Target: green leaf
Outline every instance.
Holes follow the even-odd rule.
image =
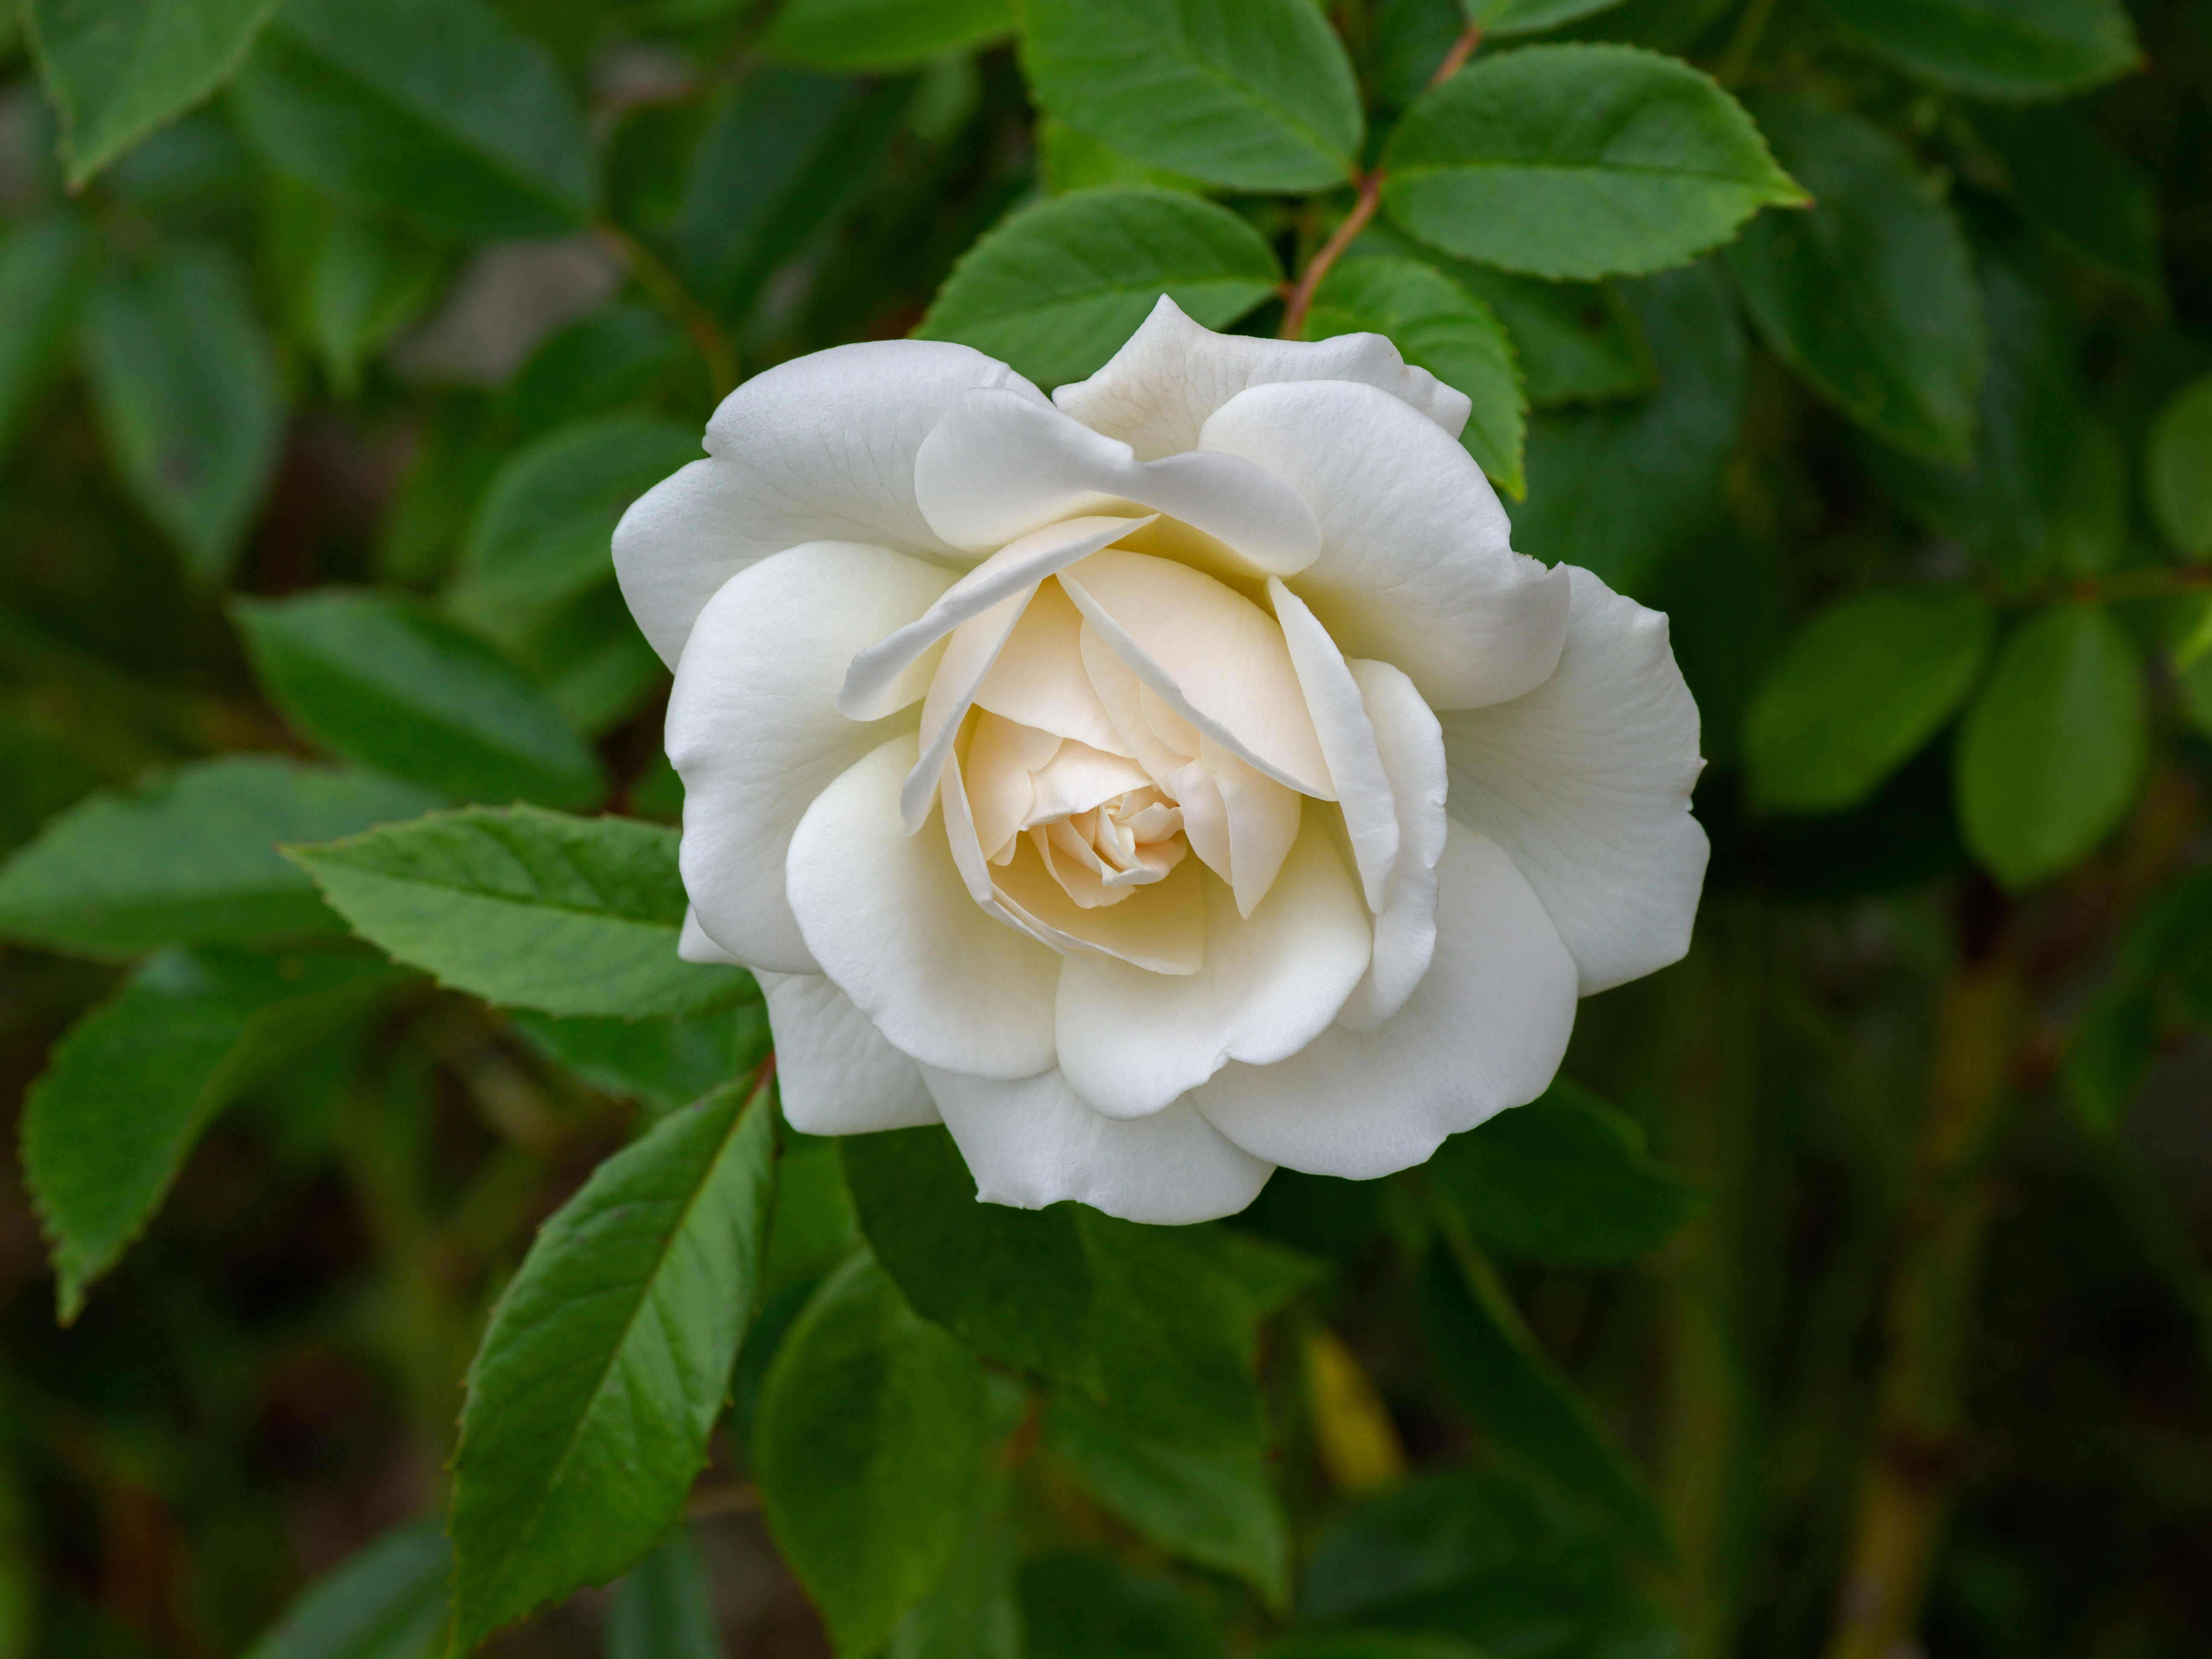
[[[1089,376],[1107,361],[1165,295],[1202,326],[1218,329],[1241,317],[1275,291],[1283,276],[1273,250],[1251,224],[1224,208],[1187,193],[1150,187],[1107,187],[1084,191],[1042,203],[1014,216],[978,241],[955,267],[916,335],[958,341],[1000,359],[1045,388]]]
[[[399,981],[386,965],[355,956],[264,957],[171,951],[149,959],[116,996],[79,1021],[56,1046],[50,1067],[27,1096],[22,1132],[25,1176],[54,1256],[60,1317],[67,1323],[81,1310],[88,1285],[111,1267],[155,1213],[202,1129],[215,1112],[268,1067],[295,1054]]]
[[[766,1379],[754,1433],[755,1464],[767,1516],[779,1548],[821,1612],[839,1659],[860,1659],[882,1647],[903,1614],[950,1566],[957,1556],[980,1473],[985,1425],[983,1376],[974,1355],[958,1340],[912,1312],[872,1258],[863,1252],[824,1282],[787,1335]]]
[[[2072,111],[2065,108],[1992,108],[1975,112],[1974,124],[2003,161],[2016,201],[2041,229],[2084,259],[2154,302],[2162,302],[2166,288],[2160,266],[2158,208],[2147,182]]]
[[[1990,349],[1979,396],[1973,462],[1966,469],[1942,466],[1885,450],[1871,457],[1876,471],[1902,499],[1942,532],[1954,537],[2014,584],[2029,582],[2049,570],[2066,503],[2073,453],[2086,417],[2075,370],[2075,342],[2063,304],[2050,288],[2005,260],[1985,259],[1980,279]]]
[[[515,420],[526,434],[536,436],[635,399],[686,362],[689,348],[683,336],[662,313],[639,301],[624,301],[603,308],[551,334],[523,366],[510,386],[507,400]]]
[[[74,216],[53,214],[0,233],[0,315],[10,319],[0,334],[0,459],[3,459],[56,359],[74,307],[83,234]]]
[[[844,1137],[840,1143],[847,1184],[861,1227],[883,1270],[898,1285],[910,1307],[1005,1364],[1098,1390],[1103,1380],[1094,1339],[1092,1279],[1074,1207],[1063,1205],[1031,1212],[978,1201],[975,1182],[950,1136],[939,1127]]]
[[[1972,454],[1976,398],[1986,359],[1981,309],[1965,238],[1948,210],[1933,197],[1907,152],[1871,124],[1798,100],[1760,101],[1753,107],[1779,158],[1816,198],[1809,212],[1755,219],[1726,255],[1752,314],[1772,349],[1828,401],[1875,434],[1908,451],[1961,463]]]
[[[753,1000],[758,989],[743,969],[683,963],[675,953],[686,902],[677,861],[678,833],[664,826],[617,818],[584,819],[526,806],[441,812],[344,840],[287,848],[356,932],[398,959],[435,975],[441,982],[499,1004],[555,1014],[666,1019],[703,1015]]]
[[[612,580],[611,534],[623,512],[638,495],[702,453],[699,429],[690,423],[641,412],[623,411],[586,418],[544,435],[517,452],[500,467],[487,489],[464,542],[457,578],[445,597],[448,612],[489,637],[511,644],[559,604]]]
[[[605,1659],[721,1659],[723,1649],[716,1625],[710,1589],[689,1528],[681,1525],[625,1577],[610,1601],[605,1632]]]
[[[1677,59],[1623,46],[1565,45],[1532,47],[1480,58],[1417,100],[1393,133],[1385,155],[1384,204],[1407,230],[1450,253],[1536,276],[1585,278],[1672,267],[1724,240],[1761,205],[1803,205],[1805,195],[1775,163],[1749,116],[1711,78]]]
[[[1431,1161],[1430,1175],[1478,1237],[1507,1255],[1569,1264],[1626,1261],[1646,1254],[1678,1231],[1703,1207],[1703,1195],[1689,1181],[1649,1157],[1640,1127],[1586,1090],[1560,1079],[1538,1101],[1498,1115],[1476,1129],[1449,1138]]]
[[[112,270],[94,285],[86,299],[81,337],[84,364],[109,449],[122,478],[143,508],[182,549],[191,575],[213,586],[227,576],[275,465],[284,415],[272,349],[254,313],[245,279],[228,252],[210,245],[170,243],[140,268]]]
[[[1413,259],[1380,257],[1345,260],[1329,270],[1317,289],[1305,322],[1304,337],[1316,341],[1346,333],[1376,332],[1389,337],[1406,358],[1469,397],[1474,407],[1461,441],[1492,479],[1516,499],[1523,493],[1522,453],[1527,410],[1511,343],[1491,308],[1440,272]]]
[[[1612,1439],[1594,1409],[1535,1340],[1486,1262],[1468,1246],[1457,1252],[1432,1249],[1419,1286],[1422,1327],[1439,1373],[1452,1395],[1482,1430],[1500,1458],[1547,1482],[1568,1504],[1605,1523],[1627,1545],[1651,1561],[1669,1565],[1678,1558],[1668,1523],[1644,1479]]]
[[[2081,1122],[2094,1133],[2106,1133],[2118,1128],[2139,1097],[2155,1053],[2160,1014],[2155,997],[2139,985],[2124,981],[2104,988],[2081,1012],[2060,1066],[2061,1077]]]
[[[1023,63],[1037,102],[1048,112],[1132,159],[1220,185],[1258,191],[1308,191],[1345,182],[1351,176],[1364,131],[1358,88],[1342,46],[1312,0],[1244,0],[1228,7],[1207,0],[1020,0]]]
[[[556,715],[574,730],[597,738],[629,715],[648,694],[670,684],[667,670],[639,631],[616,582],[611,579],[555,607],[521,632],[511,648],[514,660],[532,680]]]
[[[2088,854],[2124,817],[2141,781],[2147,738],[2145,694],[2136,649],[2124,629],[2102,609],[2071,603],[2051,605],[2033,617],[2008,640],[1966,720],[1956,772],[1960,817],[1970,848],[2005,885],[2018,889],[2058,873]]]
[[[1131,1432],[1078,1395],[1057,1395],[1047,1419],[1046,1442],[1104,1507],[1149,1540],[1184,1559],[1235,1575],[1253,1586],[1269,1607],[1279,1611],[1287,1601],[1290,1541],[1287,1524],[1262,1455],[1257,1450],[1207,1452],[1161,1445]]]
[[[1227,1659],[1227,1645],[1202,1607],[1174,1581],[1128,1565],[1110,1556],[1072,1553],[1050,1555],[1024,1564],[1020,1575],[1021,1607],[1027,1634],[1026,1659]]]
[[[755,44],[763,52],[813,68],[854,72],[916,66],[947,54],[969,50],[1012,32],[1013,18],[1009,0],[785,0]]]
[[[1447,273],[1496,312],[1516,348],[1528,402],[1538,407],[1609,401],[1642,396],[1656,389],[1651,354],[1633,314],[1608,285],[1546,282],[1462,261],[1451,261]]]
[[[2130,466],[2125,451],[2108,420],[2085,410],[2054,500],[2055,514],[2049,533],[2052,565],[2057,571],[2074,577],[2095,577],[2115,570],[2127,554],[2131,534]]]
[[[1024,1659],[1024,1645],[1018,1595],[1013,1528],[1002,1497],[982,1505],[952,1565],[933,1587],[903,1615],[891,1641],[887,1659]]]
[[[772,273],[799,254],[852,204],[875,175],[913,101],[913,82],[902,81],[871,85],[773,65],[745,79],[713,109],[690,160],[673,235],[684,268],[703,294],[729,316],[743,316]]]
[[[1103,185],[1151,185],[1203,194],[1213,188],[1201,182],[1132,160],[1048,116],[1038,123],[1036,136],[1039,165],[1048,191],[1055,196]]]
[[[1274,1639],[1255,1650],[1254,1659],[1487,1659],[1482,1651],[1452,1636],[1382,1631],[1298,1632]]]
[[[293,329],[316,355],[332,387],[343,398],[356,395],[366,362],[426,309],[448,271],[447,250],[280,176],[270,193],[276,253],[287,289]]]
[[[482,0],[287,0],[238,82],[236,104],[248,131],[274,165],[341,198],[382,203],[428,224],[472,240],[555,235],[580,227],[589,210],[591,188],[584,120],[550,52]]]
[[[277,0],[24,0],[23,18],[46,89],[59,116],[69,186],[78,188],[118,155],[213,92],[238,69]]]
[[[678,1519],[728,1392],[732,1363],[756,1303],[772,1186],[775,1122],[764,1085],[750,1097],[733,1087],[666,1117],[645,1137],[607,1160],[542,1230],[498,1305],[471,1371],[453,1468],[453,1650],[465,1653],[493,1629],[586,1582],[602,1583],[641,1560]]]
[[[2105,82],[2138,66],[2141,58],[2132,27],[2119,0],[1821,0],[1826,9],[1853,36],[1890,63],[1935,85],[1992,99],[2024,100],[2060,97]]]
[[[598,1089],[637,1099],[656,1115],[684,1105],[750,1070],[766,1058],[771,1043],[764,1003],[756,998],[727,1012],[681,1020],[631,1020],[611,1018],[555,1018],[524,1009],[511,1015],[513,1023],[537,1048]]]
[[[2147,445],[2146,486],[2154,518],[2172,547],[2192,558],[2212,556],[2212,373],[2191,381],[2166,402],[2154,420]]]
[[[246,1656],[246,1659],[425,1659],[445,1623],[446,1580],[451,1567],[451,1552],[437,1520],[426,1518],[386,1533],[302,1593]]]
[[[1469,24],[1483,28],[1486,38],[1500,39],[1545,31],[1608,9],[1620,3],[1620,0],[1461,0],[1462,13]]]
[[[1589,410],[1539,413],[1531,419],[1526,465],[1530,495],[1513,515],[1516,548],[1541,559],[1589,568],[1620,592],[1636,592],[1650,583],[1665,560],[1712,520],[1722,467],[1735,449],[1743,403],[1747,356],[1742,333],[1724,284],[1707,264],[1625,286],[1623,292],[1650,342],[1661,389],[1649,399]]]
[[[1987,605],[1963,588],[1921,588],[1860,593],[1823,610],[1793,639],[1759,688],[1747,716],[1743,742],[1754,793],[1768,807],[1802,812],[1836,811],[1861,804],[1937,732],[1972,690],[1987,656],[1993,625]]]
[[[96,793],[60,815],[0,868],[0,935],[51,948],[97,957],[128,957],[167,945],[246,944],[292,935],[339,932],[342,926],[316,895],[312,882],[276,852],[278,842],[327,839],[419,814],[442,803],[418,787],[372,774],[313,767],[276,757],[232,755],[155,776],[125,793]]]
[[[564,805],[584,805],[602,797],[606,783],[598,761],[575,732],[520,674],[483,641],[394,594],[324,589],[280,600],[238,599],[233,610],[263,685],[296,728],[321,744],[371,767],[420,781],[461,800],[495,801],[520,799]]]
[[[1093,1275],[1097,1340],[1108,1407],[1122,1427],[1164,1446],[1218,1454],[1261,1449],[1267,1441],[1266,1416],[1257,1377],[1257,1325],[1279,1298],[1279,1281],[1258,1293],[1246,1276],[1249,1251],[1261,1250],[1260,1243],[1210,1227],[1159,1227],[1126,1223],[1085,1208],[1077,1212]]]

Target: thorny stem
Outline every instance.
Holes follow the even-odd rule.
[[[1324,276],[1371,219],[1378,206],[1382,173],[1380,168],[1359,179],[1358,196],[1351,212],[1315,255],[1291,290],[1285,305],[1279,337],[1287,340],[1299,339],[1315,294]]]
[[[690,336],[705,362],[717,401],[736,387],[738,377],[736,352],[717,319],[645,243],[618,225],[601,222],[593,231],[601,246],[639,286],[647,298]]]
[[[2023,1028],[2026,997],[2020,963],[2002,946],[1954,974],[1937,1012],[1933,1072],[1907,1206],[1887,1297],[1887,1339],[1875,1428],[1826,1659],[1885,1659],[1909,1650],[1941,1528],[1963,1420],[1965,1361],[1983,1238],[1992,1200],[1988,1159],[2009,1094],[2014,1055]]]

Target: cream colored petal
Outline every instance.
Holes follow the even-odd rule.
[[[1455,439],[1471,413],[1469,398],[1423,369],[1407,366],[1387,337],[1375,334],[1351,334],[1309,343],[1215,333],[1194,323],[1164,295],[1147,319],[1102,369],[1086,380],[1060,386],[1054,394],[1054,404],[1095,430],[1130,444],[1139,459],[1149,459],[1197,448],[1206,420],[1221,405],[1253,386],[1299,380],[1356,381],[1376,387],[1418,410]]]
[[[1370,911],[1382,912],[1399,853],[1399,824],[1389,779],[1359,688],[1344,657],[1306,605],[1278,579],[1270,578],[1268,591],[1331,776]]]
[[[1406,672],[1437,709],[1483,706],[1519,696],[1550,675],[1565,635],[1569,585],[1564,574],[1510,550],[1508,521],[1480,468],[1462,447],[1396,399],[1364,385],[1315,382],[1256,387],[1226,404],[1206,422],[1205,446],[1250,459],[1292,483],[1322,523],[1323,552],[1289,582],[1346,654],[1389,661]]]
[[[1146,708],[1149,693],[1133,671],[1097,631],[1085,623],[1079,633],[1079,651],[1085,671],[1124,749],[1138,760],[1155,782],[1164,787],[1198,753],[1194,738],[1187,749],[1177,749],[1162,741],[1156,724]]]
[[[1038,589],[975,696],[976,705],[994,714],[1111,753],[1130,754],[1085,669],[1080,645],[1081,616],[1056,581],[1046,581]]]
[[[1083,1098],[1108,1115],[1133,1117],[1160,1110],[1234,1060],[1264,1066],[1297,1053],[1329,1025],[1367,967],[1370,925],[1355,880],[1317,820],[1301,834],[1269,895],[1249,920],[1241,916],[1227,888],[1212,877],[1201,878],[1206,900],[1205,959],[1196,975],[1176,980],[1096,957],[1069,957],[1061,970],[1054,1014],[1060,1064]],[[1153,889],[1115,908],[1126,909],[1152,896]]]
[[[839,774],[914,719],[911,713],[860,725],[836,712],[836,691],[855,641],[874,638],[927,607],[951,581],[948,573],[909,556],[878,548],[824,542],[789,550],[757,562],[729,581],[701,613],[693,634],[702,647],[679,663],[666,716],[666,749],[687,792],[680,862],[690,898],[707,933],[731,954],[753,966],[786,972],[818,972],[786,899],[782,873],[792,835],[811,802]],[[918,695],[927,659],[911,671],[907,690]]]
[[[973,703],[974,695],[988,674],[1035,590],[1019,590],[958,625],[946,641],[921,712],[917,762],[902,785],[900,799],[901,820],[909,834],[916,833],[931,810],[946,763]]]
[[[1203,734],[1285,786],[1327,800],[1335,791],[1279,625],[1260,607],[1217,580],[1188,567],[1117,550],[1107,550],[1061,573],[1060,581],[1093,631],[1153,694]]]
[[[975,1179],[982,1201],[1032,1209],[1071,1200],[1127,1220],[1183,1225],[1233,1214],[1251,1203],[1273,1169],[1230,1144],[1184,1100],[1138,1121],[1116,1121],[1091,1110],[1056,1072],[1006,1084],[925,1068],[923,1076]]]
[[[915,452],[961,392],[987,386],[1049,411],[1042,395],[1006,367],[969,348],[948,343],[901,340],[846,345],[803,356],[755,375],[726,398],[707,425],[704,444],[709,458],[687,465],[631,505],[613,535],[613,562],[625,599],[644,635],[670,666],[677,665],[694,622],[709,598],[738,572],[784,549],[827,540],[857,542],[927,556],[968,556],[933,532],[915,501]]]
[[[1203,534],[1212,552],[1254,576],[1295,572],[1311,562],[1320,544],[1313,514],[1296,489],[1261,466],[1230,454],[1184,453],[1139,463],[1127,445],[1093,432],[1079,422],[1013,392],[986,392],[957,401],[916,453],[915,496],[935,532],[954,545],[985,553],[1049,525],[1081,515],[1129,512],[1133,507],[1162,513]]]
[[[905,834],[896,811],[900,786],[916,754],[912,735],[886,742],[843,772],[815,799],[793,836],[786,870],[790,902],[811,952],[830,977],[895,1047],[924,1062],[980,1076],[1011,1079],[1031,1075],[1054,1064],[1051,1013],[1056,958],[1052,951],[981,912],[970,896],[942,833]]]
[[[1401,1009],[1430,969],[1437,942],[1437,863],[1448,840],[1446,751],[1438,720],[1404,673],[1387,665],[1360,659],[1349,665],[1372,726],[1390,787],[1400,830],[1399,850],[1383,907],[1376,914],[1373,957],[1368,970],[1339,1015],[1339,1024],[1356,1030],[1371,1031]]]
[[[855,1133],[917,1126],[940,1121],[916,1062],[891,1045],[834,983],[820,975],[758,975],[768,1006],[775,1048],[777,1095],[785,1121],[801,1133],[820,1135]]]
[[[1455,824],[1440,866],[1439,932],[1435,962],[1402,1010],[1371,1034],[1333,1026],[1294,1055],[1270,1066],[1230,1065],[1193,1092],[1202,1113],[1236,1143],[1255,1155],[1309,1172],[1357,1179],[1376,1177],[1424,1162],[1446,1136],[1471,1127],[1506,1108],[1527,1103],[1547,1087],[1565,1052],[1576,1008],[1575,967],[1526,880],[1494,842]]]
[[[1302,797],[1202,738],[1200,763],[1218,791],[1224,809],[1230,859],[1229,878],[1239,915],[1249,919],[1270,890],[1302,830]]]
[[[1009,544],[956,581],[925,614],[854,655],[837,702],[840,710],[855,720],[877,718],[900,704],[885,701],[895,696],[911,665],[958,627],[1018,594],[1032,592],[1044,578],[1120,538],[1131,528],[1148,522],[1141,518],[1087,516],[1051,525]]]
[[[1691,793],[1701,769],[1698,713],[1669,649],[1667,618],[1613,592],[1594,574],[1572,568],[1574,608],[1557,673],[1535,690],[1512,702],[1443,716],[1451,816],[1498,842],[1529,880],[1577,965],[1584,995],[1634,979],[1679,959],[1687,950],[1708,854],[1706,836],[1690,813]]]

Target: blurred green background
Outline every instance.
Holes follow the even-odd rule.
[[[1491,450],[1522,550],[1585,565],[1670,617],[1711,762],[1696,797],[1715,854],[1690,958],[1584,1006],[1560,1091],[1426,1176],[1359,1186],[1281,1174],[1233,1231],[1303,1253],[1301,1277],[1253,1316],[1273,1543],[1216,1537],[1208,1508],[1135,1501],[1004,1382],[1000,1606],[896,1653],[1205,1656],[1304,1628],[1370,1631],[1364,1645],[1281,1645],[1284,1659],[1653,1659],[1862,1652],[1852,1602],[1873,1582],[1929,1656],[2178,1659],[2212,1643],[2212,3],[2185,0],[1621,0],[1611,5],[1347,0],[1325,8],[1357,71],[1374,155],[1474,21],[1494,23],[1473,64],[1522,41],[1614,40],[1686,58],[1740,95],[1815,208],[1760,215],[1725,252],[1657,274],[1555,283],[1460,258],[1414,216],[1377,221],[1345,258],[1419,264],[1444,296],[1402,316],[1348,280],[1322,291],[1309,332],[1379,325],[1491,404]],[[681,793],[658,744],[667,677],[627,619],[605,553],[621,507],[689,456],[719,394],[794,354],[923,326],[1002,353],[1047,386],[1095,368],[1164,285],[1150,270],[1038,323],[1003,250],[1136,188],[1212,198],[1297,272],[1353,203],[1350,189],[1287,195],[1114,149],[1082,87],[1039,103],[997,0],[748,6],[737,0],[31,1],[0,0],[0,1109],[11,1125],[64,1031],[121,995],[155,1011],[78,1042],[101,1102],[160,1213],[123,1216],[63,1297],[7,1133],[0,1166],[0,1659],[244,1652],[309,1583],[441,1503],[464,1368],[537,1225],[646,1122],[765,1053],[759,1006],[645,1026],[505,1013],[412,976],[313,1001],[295,957],[147,952],[222,939],[163,920],[180,906],[265,905],[264,933],[337,926],[262,850],[453,802],[515,800],[673,823]],[[787,1135],[763,1309],[668,1580],[684,1616],[657,1625],[647,1570],[493,1638],[498,1655],[817,1655],[824,1637],[761,1517],[745,1439],[774,1341],[855,1237],[837,1148]],[[437,1624],[436,1562],[381,1633],[265,1651],[406,1659]],[[1656,1506],[1666,1547],[1589,1542],[1577,1480]],[[1464,1214],[1508,1315],[1490,1324],[1431,1269]],[[1273,334],[1283,316],[1267,276],[1208,271],[1218,324]],[[1455,1330],[1513,1331],[1516,1305],[1540,1354],[1533,1406]],[[282,1042],[251,1020],[315,1004]]]

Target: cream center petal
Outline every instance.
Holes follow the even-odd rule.
[[[1333,781],[1276,617],[1207,575],[1154,556],[1117,548],[1007,594],[953,627],[923,705],[921,761],[908,781],[908,820],[942,789],[946,832],[972,896],[989,915],[1070,956],[1105,956],[1171,975],[1195,970],[1205,933],[1206,891],[1218,881],[1248,919],[1273,887],[1299,830],[1302,793],[1328,799]],[[1040,531],[1039,544],[1066,539]]]

